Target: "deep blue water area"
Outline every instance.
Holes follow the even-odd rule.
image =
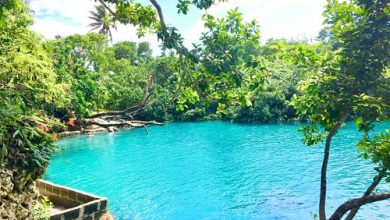
[[[311,214],[317,212],[320,170],[322,158],[323,144],[313,147],[307,147],[300,142],[301,135],[298,131],[300,124],[277,124],[263,125],[239,124],[224,122],[198,122],[194,123],[170,123],[164,126],[151,126],[147,135],[144,129],[125,130],[115,133],[99,133],[92,137],[84,136],[65,138],[56,143],[63,149],[54,156],[44,178],[51,181],[109,198],[110,211],[116,219],[289,219],[312,219]],[[336,136],[331,149],[328,177],[328,215],[340,204],[350,198],[361,196],[374,177],[373,165],[368,161],[358,158],[359,153],[355,147],[360,135],[350,122]],[[390,219],[390,200],[364,206],[360,211],[356,219]],[[390,127],[390,123],[377,125],[379,131]],[[389,190],[390,186],[383,184],[378,187],[382,190]]]

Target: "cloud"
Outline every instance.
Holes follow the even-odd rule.
[[[46,39],[54,39],[56,35],[66,36],[78,33],[79,34],[85,34],[89,32],[91,28],[89,26],[91,21],[88,17],[90,16],[90,11],[94,11],[95,0],[68,0],[64,1],[56,0],[31,0],[29,4],[34,13],[34,24],[32,25],[32,29],[43,35]],[[160,50],[158,45],[157,39],[154,34],[148,34],[144,37],[138,40],[136,28],[131,26],[118,25],[117,30],[113,30],[113,42],[126,41],[130,41],[139,42],[146,41],[150,42],[153,50],[156,55],[158,54]]]
[[[323,8],[327,0],[230,0],[228,1],[219,3],[211,7],[207,12],[215,16],[220,17],[225,16],[227,11],[236,8],[242,13],[245,21],[257,20],[261,27],[261,33],[263,41],[270,38],[301,38],[304,36],[310,38],[314,38],[321,28]],[[89,12],[94,10],[95,0],[30,0],[30,6],[34,12],[34,22],[32,29],[42,34],[45,38],[52,39],[57,35],[65,36],[77,33],[84,34],[91,30],[88,26],[90,22],[89,16]],[[182,32],[185,41],[185,45],[190,46],[197,41],[204,30],[203,21],[189,17],[192,15],[180,16],[172,13],[177,10],[170,10],[171,13],[164,14],[172,22],[174,26],[186,26]],[[138,42],[143,41],[147,41],[151,43],[155,55],[160,51],[156,36],[152,33],[138,40],[136,28],[130,26],[118,25],[117,31],[113,31],[113,41],[115,42],[128,40]]]
[[[264,41],[271,38],[305,38],[315,38],[322,27],[322,15],[323,9],[327,0],[257,0],[232,0],[220,3],[210,8],[207,12],[217,17],[222,17],[226,15],[227,11],[237,8],[243,15],[244,21],[256,20],[260,24],[261,28],[260,28],[263,42]],[[203,26],[203,21],[198,21],[194,26],[184,31],[183,35],[186,40],[186,45],[190,45],[198,40],[203,30],[205,30]]]
[[[117,30],[113,32],[113,42],[127,41],[140,42],[148,42],[152,45],[151,46],[154,55],[158,55],[160,54],[159,41],[158,43],[157,36],[153,33],[148,33],[143,37],[138,39],[136,27],[132,26],[119,24],[117,26]]]
[[[88,17],[90,11],[94,10],[94,1],[84,0],[69,0],[65,1],[45,0],[30,0],[30,6],[33,11],[34,23],[32,29],[38,32],[47,38],[52,39],[57,35],[65,36],[77,33],[83,34],[88,32],[90,28],[88,27],[89,21]]]

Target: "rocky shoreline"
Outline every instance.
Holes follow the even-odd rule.
[[[107,121],[99,118],[95,118],[93,119],[84,119],[83,122],[84,124],[88,124],[84,127],[80,126],[79,129],[75,130],[60,132],[58,135],[59,138],[74,136],[86,134],[92,134],[92,133],[105,131],[112,132],[116,132],[120,130],[122,128],[132,128],[130,129],[139,128],[145,128],[147,132],[147,126],[150,125],[157,125],[161,126],[165,124],[165,123],[158,122],[154,121],[126,120],[117,120]]]

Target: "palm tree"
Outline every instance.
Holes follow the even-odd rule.
[[[109,13],[107,11],[104,7],[103,5],[95,5],[96,12],[94,11],[90,11],[91,16],[88,17],[94,21],[88,26],[92,27],[91,31],[93,31],[99,29],[99,33],[103,34],[109,37],[112,42],[112,34],[111,30],[112,28],[116,29],[116,26],[114,21],[113,20],[113,16]]]

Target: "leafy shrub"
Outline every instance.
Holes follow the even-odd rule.
[[[51,213],[51,209],[54,207],[47,197],[43,196],[40,199],[34,202],[34,206],[32,212],[32,216],[34,220],[49,220],[50,218]]]

